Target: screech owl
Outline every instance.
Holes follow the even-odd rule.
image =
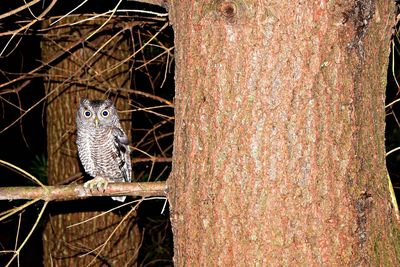
[[[78,155],[86,173],[95,178],[83,184],[85,188],[91,190],[95,189],[100,190],[106,188],[109,182],[130,182],[132,173],[130,157],[130,150],[128,144],[128,138],[121,127],[116,108],[111,100],[94,100],[82,99],[76,115]],[[126,197],[111,197],[115,200],[124,201]]]

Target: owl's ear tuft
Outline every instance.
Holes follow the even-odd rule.
[[[111,99],[107,99],[105,100],[104,100],[107,105],[109,105],[113,104],[112,100]]]
[[[112,100],[111,99],[108,99],[104,100],[104,102],[105,106],[110,107],[114,105]]]
[[[80,101],[80,105],[85,105],[86,106],[90,104],[90,101],[86,98],[82,98]]]

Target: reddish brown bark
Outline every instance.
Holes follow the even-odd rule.
[[[393,266],[397,264],[393,217],[386,176],[384,137],[384,98],[390,31],[394,18],[394,3],[387,1],[233,1],[174,1],[170,9],[176,40],[176,121],[173,166],[173,179],[169,179],[175,252],[175,265],[182,266],[320,266],[384,265]]]

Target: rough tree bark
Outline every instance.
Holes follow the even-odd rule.
[[[68,18],[62,21],[66,26],[49,32],[43,42],[43,60],[46,62],[59,53],[65,53],[65,57],[56,64],[52,65],[48,72],[47,92],[50,96],[47,100],[47,116],[49,185],[64,184],[67,178],[75,175],[81,171],[77,159],[75,117],[76,111],[80,98],[85,97],[92,99],[104,99],[108,96],[116,96],[121,95],[116,104],[119,110],[128,109],[127,95],[118,91],[119,88],[129,88],[129,66],[127,62],[117,67],[113,67],[129,56],[130,47],[123,35],[119,34],[117,38],[112,38],[121,25],[116,22],[107,25],[97,34],[85,41],[89,34],[100,27],[104,21],[97,20],[74,27],[67,26],[80,18]],[[107,206],[111,207],[116,203],[104,198],[85,202],[81,201],[64,204],[67,211],[53,208],[44,232],[44,265],[49,266],[87,266],[100,250],[96,248],[107,240],[124,216],[115,213],[111,213],[75,227],[67,228],[68,226],[100,214]],[[117,230],[94,262],[94,266],[124,266],[135,266],[140,236],[134,222],[134,213]],[[121,113],[120,117],[124,128],[129,136],[131,121],[129,113]],[[101,51],[97,50],[112,39]]]
[[[384,137],[384,97],[390,35],[394,20],[394,1],[388,1],[230,1],[192,1],[171,1],[170,12],[175,33],[176,75],[176,116],[173,170],[173,179],[169,179],[174,239],[174,259],[177,266],[397,266],[400,253],[386,176]]]

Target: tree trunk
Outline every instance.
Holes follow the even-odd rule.
[[[175,30],[176,78],[176,117],[173,168],[173,178],[169,180],[174,240],[174,260],[177,266],[396,266],[399,257],[397,232],[386,177],[384,135],[385,116],[384,103],[385,86],[391,25],[394,21],[394,1],[246,1],[174,1],[170,8],[171,18]]]
[[[85,97],[92,99],[103,99],[110,97],[117,100],[116,104],[118,110],[128,109],[128,95],[120,92],[120,88],[129,89],[130,82],[129,67],[129,61],[112,68],[130,55],[130,49],[127,39],[120,33],[114,40],[112,38],[121,25],[112,21],[87,41],[83,41],[95,30],[99,29],[104,21],[94,20],[94,21],[76,26],[67,26],[52,30],[46,35],[42,45],[44,62],[48,62],[57,55],[61,57],[56,62],[48,71],[47,90],[48,97],[46,113],[47,117],[49,184],[53,185],[66,183],[70,177],[75,176],[82,170],[79,166],[77,157],[75,116],[80,98]],[[135,218],[133,213],[118,226],[123,217],[120,213],[108,213],[93,220],[68,229],[68,226],[96,216],[119,203],[114,202],[110,199],[103,198],[85,201],[68,202],[64,204],[54,204],[44,234],[44,265],[49,266],[86,266],[94,260],[94,266],[136,266],[136,259],[140,237],[137,226],[133,223]],[[130,113],[121,113],[120,117],[124,128],[129,136],[131,125]],[[65,26],[80,19],[68,17],[62,21]],[[112,236],[103,249],[97,247],[105,243],[109,236]],[[101,51],[96,50],[112,39]],[[95,255],[100,252],[96,260]],[[117,228],[116,233],[111,233]]]

